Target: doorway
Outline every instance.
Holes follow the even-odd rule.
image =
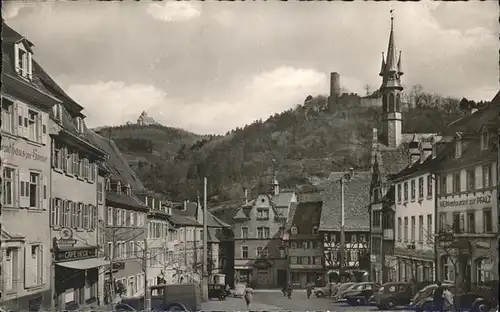
[[[287,284],[287,279],[286,270],[282,269],[278,269],[277,274],[278,285],[281,287],[285,287]]]

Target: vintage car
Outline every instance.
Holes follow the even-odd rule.
[[[369,282],[365,282],[359,284],[353,289],[349,291],[344,294],[346,301],[349,305],[364,305],[368,304],[368,299],[375,293],[380,289],[381,285],[377,283]]]
[[[404,282],[390,282],[382,285],[376,294],[369,298],[369,303],[374,302],[377,307],[381,310],[388,310],[393,309],[399,306],[407,306],[410,302],[414,294],[414,285],[410,283]]]

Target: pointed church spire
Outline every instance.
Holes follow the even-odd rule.
[[[399,52],[398,64],[397,68],[398,66],[398,72],[400,76],[403,75],[402,66],[402,58],[401,49]]]
[[[386,70],[387,71],[392,72],[396,72],[397,70],[397,61],[396,48],[394,34],[394,17],[393,13],[394,11],[392,8],[390,12],[391,16],[391,25],[390,34],[387,53]]]
[[[384,67],[381,74],[379,75],[383,77],[382,88],[386,87],[402,89],[400,78],[402,74],[401,67],[401,51],[399,54],[399,60],[398,58],[395,40],[394,19],[394,9],[390,9],[391,20],[390,33],[387,52],[385,62],[382,63]]]
[[[384,76],[385,68],[385,63],[384,52],[382,52],[382,56],[381,67],[380,73],[379,75],[383,77]]]

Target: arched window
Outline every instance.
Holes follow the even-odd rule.
[[[491,274],[490,272],[493,266],[492,260],[487,258],[482,258],[477,260],[476,261],[476,277],[477,283],[485,283],[491,280]]]
[[[387,94],[384,94],[382,100],[382,107],[383,113],[387,112],[387,103],[388,101]]]
[[[389,96],[389,112],[394,112],[395,110],[395,97],[393,93],[392,92]]]
[[[399,94],[397,94],[396,99],[396,112],[401,112],[401,95]]]
[[[441,257],[442,276],[442,280],[445,281],[454,281],[454,274],[453,265],[451,261],[448,256],[445,255]]]

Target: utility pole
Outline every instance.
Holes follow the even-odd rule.
[[[148,247],[148,243],[147,241],[148,237],[146,233],[145,232],[144,238],[144,242],[143,259],[142,263],[144,275],[144,311],[148,311],[147,312],[151,310],[151,295],[149,291],[148,290],[148,283],[147,264],[147,260],[150,255],[149,256]]]
[[[344,204],[344,185],[343,176],[340,180],[341,196],[341,222],[340,243],[340,260],[339,262],[340,266],[339,271],[340,275],[340,279],[342,282],[344,277],[345,257],[345,222],[344,209],[345,211]]]
[[[204,181],[204,196],[203,219],[203,257],[202,280],[202,292],[204,301],[208,301],[208,252],[207,239],[208,235],[207,216],[207,179],[205,176]]]

